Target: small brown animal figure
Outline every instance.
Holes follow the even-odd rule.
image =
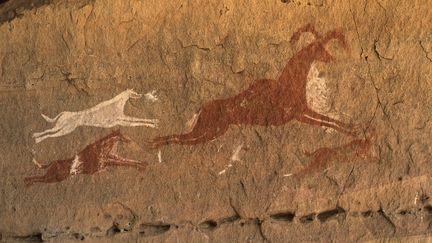
[[[133,167],[143,171],[146,167],[147,163],[143,162],[119,157],[115,152],[118,142],[131,142],[131,140],[122,135],[118,129],[105,137],[87,146],[72,158],[53,161],[46,165],[40,165],[39,168],[47,168],[46,174],[42,176],[36,176],[28,177],[24,179],[25,184],[28,186],[38,182],[43,183],[49,183],[60,182],[68,178],[69,176],[77,174],[93,174],[109,166],[120,166]]]
[[[266,79],[257,80],[247,89],[233,97],[211,101],[202,106],[199,112],[194,116],[192,124],[193,128],[189,133],[164,136],[155,138],[147,144],[151,148],[157,148],[164,145],[173,144],[193,145],[210,141],[224,134],[228,129],[230,125],[241,125],[280,126],[294,120],[311,125],[329,127],[349,135],[357,135],[354,125],[346,124],[318,113],[310,109],[307,104],[306,91],[307,76],[313,62],[318,61],[328,63],[335,59],[326,51],[325,46],[330,40],[336,39],[347,49],[345,38],[342,32],[338,30],[330,31],[322,36],[316,32],[312,25],[306,25],[293,34],[290,43],[295,43],[302,32],[310,32],[315,36],[315,40],[301,50],[290,59],[277,80]]]
[[[361,139],[356,139],[347,144],[338,147],[330,148],[326,147],[320,148],[311,153],[307,152],[304,153],[309,157],[313,157],[311,161],[305,168],[294,174],[296,176],[300,177],[305,175],[323,171],[328,168],[332,166],[335,161],[351,162],[355,160],[361,159],[365,160],[371,157],[371,151],[370,153],[371,148],[375,142],[376,136],[374,132]],[[373,152],[372,157],[374,157]]]

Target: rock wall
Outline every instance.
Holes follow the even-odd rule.
[[[297,242],[324,241],[347,242],[390,239],[397,241],[431,240],[426,236],[432,232],[431,137],[432,16],[430,0],[399,1],[375,0],[345,1],[339,0],[191,1],[119,0],[79,0],[26,1],[10,0],[0,5],[0,134],[0,241],[50,241],[61,242],[84,240],[92,242],[124,241],[155,242]]]

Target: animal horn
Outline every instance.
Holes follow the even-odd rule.
[[[291,38],[290,42],[291,44],[295,44],[299,39],[302,33],[308,32],[313,34],[316,39],[321,39],[321,35],[317,32],[312,24],[308,24],[300,28],[295,32],[294,33]]]
[[[347,49],[348,47],[346,42],[345,37],[341,29],[337,29],[332,31],[327,32],[323,38],[321,40],[322,43],[325,44],[330,41],[330,40],[335,39],[339,40],[344,48]]]

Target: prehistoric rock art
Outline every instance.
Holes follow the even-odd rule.
[[[343,114],[344,117],[349,117],[348,115],[339,111],[334,111],[332,104],[330,100],[330,90],[327,86],[327,82],[328,82],[325,78],[320,76],[320,73],[316,66],[316,63],[313,63],[309,71],[306,84],[306,96],[308,107],[316,112],[334,119],[339,120]],[[335,130],[331,128],[326,127],[325,131],[329,133],[331,132],[335,132]]]
[[[330,40],[337,39],[346,49],[345,37],[340,30],[330,31],[322,36],[316,32],[312,25],[306,25],[294,33],[291,39],[291,43],[295,43],[303,32],[311,32],[316,39],[293,56],[286,65],[281,75],[277,80],[265,79],[258,80],[246,90],[233,97],[211,101],[204,105],[196,115],[191,123],[193,127],[189,133],[157,137],[148,143],[149,147],[156,148],[164,145],[173,144],[194,145],[212,140],[224,134],[230,125],[240,125],[281,126],[293,120],[312,125],[328,127],[349,135],[356,135],[357,131],[353,125],[344,123],[313,111],[307,104],[306,89],[306,83],[309,70],[314,61],[319,61],[327,63],[333,61],[334,57],[326,51],[325,46]]]
[[[78,153],[72,158],[61,160],[52,161],[46,165],[40,165],[37,161],[33,161],[40,167],[38,168],[48,169],[45,175],[28,177],[24,179],[26,185],[29,186],[35,183],[51,183],[60,182],[72,175],[83,174],[93,174],[110,166],[118,166],[133,167],[143,171],[146,167],[147,163],[146,162],[123,158],[116,154],[116,148],[119,142],[131,142],[131,140],[122,135],[118,129],[105,137],[85,147],[82,151]]]
[[[332,166],[332,162],[337,161],[351,162],[360,159],[364,160],[375,156],[372,151],[370,151],[376,139],[375,131],[371,131],[365,138],[360,139],[356,139],[346,144],[342,145],[338,147],[330,148],[326,147],[320,148],[313,152],[312,153],[306,152],[305,153],[308,157],[312,157],[311,162],[304,168],[298,172],[293,175],[300,177],[310,174],[323,171],[328,168]]]
[[[52,119],[43,114],[41,115],[47,122],[51,123],[55,122],[55,126],[42,132],[34,133],[33,136],[35,138],[36,144],[50,137],[59,137],[70,133],[80,126],[90,126],[108,128],[116,126],[144,126],[156,128],[158,123],[158,119],[145,119],[128,116],[124,114],[124,108],[126,103],[130,98],[137,99],[142,97],[142,95],[136,92],[131,89],[127,89],[110,100],[104,101],[93,107],[82,111],[72,112],[68,111],[62,112]],[[155,95],[155,91],[143,95],[149,100],[154,101],[158,99]]]

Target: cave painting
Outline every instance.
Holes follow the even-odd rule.
[[[172,144],[193,145],[210,141],[224,134],[228,129],[230,125],[242,125],[279,126],[294,120],[311,125],[327,127],[351,136],[359,134],[356,127],[351,124],[347,124],[314,111],[308,106],[306,92],[307,77],[312,64],[316,61],[328,63],[335,59],[326,51],[325,46],[330,40],[336,39],[346,49],[348,48],[346,44],[344,34],[339,30],[330,31],[323,35],[316,32],[313,26],[309,24],[297,30],[291,38],[291,43],[296,43],[303,32],[309,32],[314,35],[315,40],[295,54],[288,62],[277,80],[263,79],[255,81],[249,88],[238,94],[229,98],[210,101],[201,107],[191,120],[192,128],[188,133],[157,137],[147,143],[150,148],[158,148],[165,145]]]
[[[46,130],[42,132],[34,133],[35,142],[38,143],[50,137],[59,137],[70,133],[80,126],[89,126],[106,128],[110,128],[116,126],[144,126],[156,128],[158,123],[158,119],[145,119],[128,116],[124,114],[124,108],[126,103],[130,98],[135,99],[141,98],[143,95],[136,92],[131,89],[127,89],[113,98],[102,102],[93,107],[85,110],[73,112],[67,111],[59,113],[56,117],[50,118],[43,114],[41,115],[48,123],[55,123],[54,127]],[[144,95],[147,99],[153,101],[157,100],[155,94],[155,90]]]
[[[35,183],[51,183],[60,182],[66,179],[70,176],[81,174],[93,174],[110,166],[115,166],[132,167],[144,172],[147,165],[146,162],[123,158],[116,154],[117,146],[119,142],[124,142],[128,143],[132,141],[123,135],[117,130],[105,137],[85,147],[81,152],[77,153],[74,157],[66,159],[53,161],[45,165],[40,165],[35,159],[34,162],[42,169],[47,169],[45,175],[41,176],[34,176],[25,178],[24,181],[27,186],[33,185]]]
[[[328,169],[333,166],[332,162],[338,161],[345,162],[351,162],[357,160],[364,160],[369,159],[375,156],[374,152],[370,150],[375,142],[376,138],[375,130],[371,128],[371,131],[367,134],[366,134],[365,138],[355,139],[348,143],[337,147],[326,147],[320,148],[312,152],[305,152],[305,156],[311,157],[311,159],[307,166],[295,173],[294,172],[294,176],[301,177],[324,171]]]
[[[310,125],[326,127],[355,138],[347,144],[337,147],[322,147],[311,153],[305,153],[311,158],[309,164],[293,175],[300,176],[324,170],[330,167],[334,161],[340,160],[349,161],[356,158],[365,159],[370,157],[370,149],[375,141],[375,132],[368,134],[362,139],[358,139],[359,127],[338,120],[323,114],[323,109],[312,109],[310,95],[306,93],[309,88],[307,82],[311,73],[315,73],[315,81],[319,82],[324,81],[316,75],[318,71],[313,66],[314,62],[319,61],[326,63],[333,61],[334,57],[326,51],[325,46],[329,41],[335,39],[347,50],[344,34],[339,30],[330,31],[323,35],[318,34],[312,25],[306,25],[295,32],[289,41],[293,44],[298,41],[301,34],[308,31],[314,35],[315,40],[295,54],[288,62],[277,80],[263,79],[255,81],[249,88],[238,94],[229,98],[210,101],[201,107],[188,123],[192,130],[186,133],[157,137],[146,143],[149,148],[157,148],[171,144],[194,145],[211,141],[224,134],[231,125],[281,126],[293,120]],[[27,186],[38,182],[43,183],[60,182],[72,175],[81,174],[93,174],[109,166],[122,166],[133,167],[143,171],[146,167],[145,162],[122,158],[116,155],[116,146],[118,142],[131,142],[117,131],[85,147],[86,148],[72,158],[54,161],[39,168],[48,168],[45,175],[24,178]],[[137,99],[143,96],[129,89],[109,100],[105,101],[89,109],[77,112],[63,112],[52,119],[42,115],[48,122],[56,123],[54,127],[43,132],[34,134],[37,143],[49,137],[58,137],[69,133],[79,126],[91,126],[109,128],[117,125],[122,126],[142,126],[157,127],[158,120],[137,118],[124,115],[124,105],[131,98]],[[243,144],[235,150],[230,162],[240,161],[239,154]],[[152,92],[145,95],[147,99],[154,101],[158,98]],[[223,174],[232,166],[231,162],[219,175]],[[161,153],[159,149],[158,160],[162,162]],[[325,87],[318,87],[325,91]],[[323,104],[319,102],[318,106]]]

